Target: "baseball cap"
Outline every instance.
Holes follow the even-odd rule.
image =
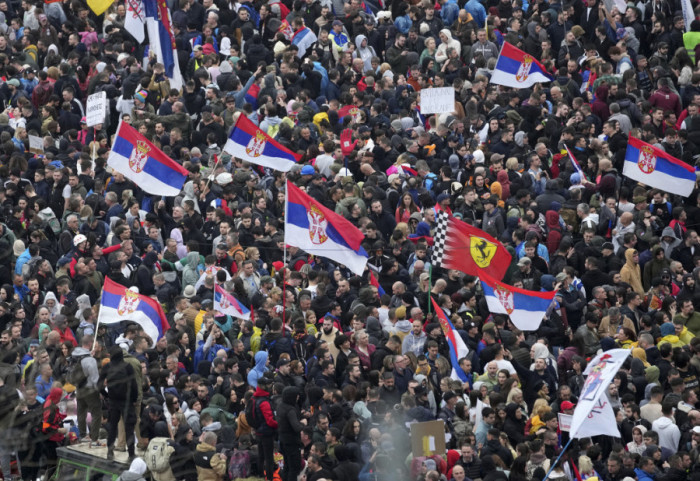
[[[290,361],[286,359],[279,359],[276,364],[276,367],[279,368],[290,363]]]
[[[700,434],[700,426],[695,426],[694,428],[693,426],[692,432],[696,434]]]
[[[300,174],[303,175],[313,175],[315,172],[315,170],[313,166],[309,165],[304,165],[306,166],[302,167]]]
[[[334,20],[332,24],[332,26],[343,26],[343,22],[339,20]]]
[[[567,410],[574,409],[575,405],[569,401],[565,401],[560,404],[561,410]]]
[[[518,266],[523,266],[532,264],[531,263],[531,259],[527,257],[522,257],[518,262]]]

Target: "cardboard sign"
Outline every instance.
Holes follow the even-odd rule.
[[[560,413],[558,413],[558,419],[559,429],[564,432],[569,432],[570,430],[572,420],[573,416],[568,414]]]
[[[440,420],[425,422],[411,424],[411,436],[412,452],[414,457],[438,455],[444,455],[446,452],[446,437],[444,421]]]
[[[43,142],[43,138],[38,136],[28,135],[29,145],[29,151],[35,154],[44,154]]]
[[[86,125],[89,127],[104,123],[107,111],[107,101],[106,92],[99,92],[89,96],[87,100],[86,109]]]
[[[422,115],[431,114],[451,113],[455,111],[455,92],[454,87],[442,87],[440,88],[435,88],[421,89],[420,94],[420,111]]]

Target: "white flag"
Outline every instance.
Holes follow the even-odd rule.
[[[629,355],[632,350],[622,349],[613,349],[598,355],[590,363],[584,373],[588,376],[579,396],[579,401],[574,412],[570,432],[571,438],[577,438],[585,423],[586,436],[603,435],[611,435],[619,437],[613,412],[605,395],[609,386],[615,375]],[[614,434],[610,434],[610,426],[604,426],[610,423],[608,416],[612,419],[611,423],[614,428]],[[597,422],[591,423],[590,415],[595,416]]]
[[[604,393],[595,404],[583,423],[573,437],[578,439],[583,438],[601,435],[608,435],[614,437],[621,437],[620,433],[617,427],[617,423],[612,406]]]
[[[127,11],[124,24],[126,31],[134,37],[140,45],[145,39],[145,20],[144,7],[141,0],[126,0],[126,7]]]

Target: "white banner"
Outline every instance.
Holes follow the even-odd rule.
[[[695,16],[693,8],[691,4],[690,0],[681,0],[682,12],[685,23],[686,29],[688,31],[692,30],[690,26],[693,20],[695,20]]]
[[[595,404],[583,423],[573,437],[577,439],[602,435],[606,435],[619,438],[621,435],[617,427],[617,424],[612,406],[608,399],[607,395],[603,394]]]
[[[569,432],[571,427],[572,415],[568,414],[565,414],[560,412],[559,414],[558,412],[558,426],[560,431],[565,432]]]
[[[420,94],[420,113],[424,115],[431,114],[451,113],[455,111],[455,92],[454,87],[443,87],[441,88],[435,88],[421,89]]]
[[[38,136],[28,135],[29,145],[29,151],[36,154],[44,154],[43,142],[43,138]]]
[[[631,351],[626,349],[613,349],[598,355],[591,361],[584,373],[588,376],[579,396],[579,401],[574,412],[571,424],[570,436],[575,439],[585,423],[588,436],[603,434],[609,434],[610,428],[602,422],[591,423],[589,416],[596,410],[607,416],[604,405],[600,406],[602,401],[609,405],[606,394],[607,390],[615,375],[629,355]],[[612,423],[617,433],[615,420],[613,415]],[[612,408],[609,413],[612,414]]]
[[[107,110],[107,101],[106,92],[103,91],[90,95],[87,100],[86,109],[86,123],[88,127],[92,127],[96,125],[104,123]]]

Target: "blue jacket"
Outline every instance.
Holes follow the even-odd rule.
[[[248,384],[253,387],[257,389],[258,381],[263,375],[267,370],[266,364],[268,359],[268,353],[265,351],[260,351],[255,354],[255,367],[249,371],[247,378]]]
[[[655,481],[655,476],[650,474],[639,468],[635,468],[635,473],[637,477],[637,481]]]
[[[483,5],[479,0],[469,0],[466,4],[464,8],[473,18],[477,23],[480,29],[484,27],[487,15],[486,10]]]

